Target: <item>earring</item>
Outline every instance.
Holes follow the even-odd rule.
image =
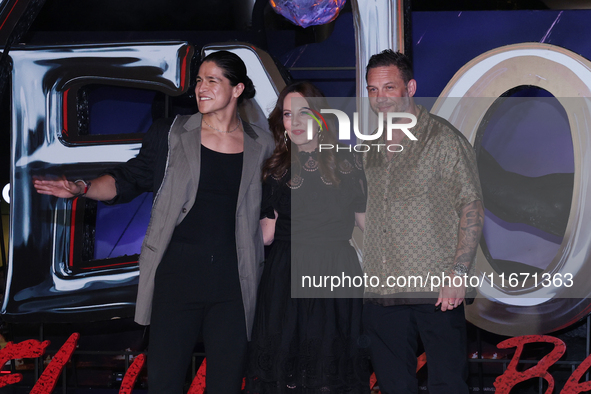
[[[284,142],[287,147],[288,144],[288,139],[287,132],[285,129],[284,134]]]

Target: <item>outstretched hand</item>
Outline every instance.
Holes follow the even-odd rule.
[[[63,175],[62,178],[58,180],[49,180],[37,178],[34,179],[33,184],[38,193],[42,194],[51,195],[58,197],[65,198],[71,198],[78,195],[84,191],[84,186],[67,180]]]

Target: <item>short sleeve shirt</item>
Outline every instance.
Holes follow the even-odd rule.
[[[364,238],[363,264],[367,277],[376,276],[380,279],[379,286],[366,287],[366,296],[370,298],[374,295],[379,297],[410,292],[416,294],[440,290],[431,288],[431,277],[446,272],[453,266],[457,243],[458,225],[462,208],[473,201],[482,200],[481,191],[474,149],[463,135],[445,120],[429,113],[424,107],[419,106],[417,125],[409,130],[419,140],[413,141],[406,136],[401,143],[403,150],[394,154],[388,159],[385,148],[375,149],[365,154],[364,163],[368,186],[368,197]],[[388,276],[394,277],[395,285],[391,278],[387,284]],[[380,143],[386,143],[383,136]]]

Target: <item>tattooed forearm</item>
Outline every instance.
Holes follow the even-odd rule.
[[[468,204],[463,207],[458,228],[458,242],[455,256],[454,263],[461,263],[469,266],[474,259],[481,236],[484,219],[484,211],[481,201],[475,201]]]

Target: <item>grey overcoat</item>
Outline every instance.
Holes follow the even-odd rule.
[[[201,129],[201,114],[194,115],[176,117],[168,134],[168,152],[162,181],[154,199],[149,225],[143,242],[139,261],[140,271],[135,317],[135,321],[146,326],[150,323],[155,273],[171,239],[174,229],[185,217],[195,202],[200,175]],[[243,166],[236,211],[236,235],[239,276],[244,307],[247,332],[249,340],[254,317],[258,282],[263,269],[264,249],[259,220],[262,193],[261,172],[262,162],[272,154],[275,144],[270,133],[243,121],[244,131],[244,143]]]

